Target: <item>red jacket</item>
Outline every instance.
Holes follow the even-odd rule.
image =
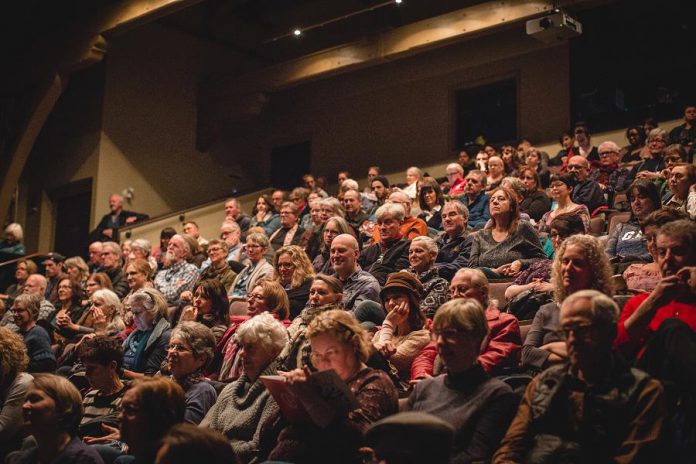
[[[482,342],[482,351],[477,360],[488,374],[494,373],[496,369],[507,367],[517,367],[520,361],[521,347],[522,343],[519,325],[517,318],[510,314],[500,312],[496,307],[490,307],[485,310],[490,331],[488,337]],[[411,380],[432,376],[437,350],[435,341],[431,341],[413,361],[411,371]]]

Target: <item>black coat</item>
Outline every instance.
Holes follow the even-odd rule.
[[[455,274],[460,269],[468,266],[473,234],[469,233],[465,230],[463,233],[451,240],[447,241],[447,234],[443,231],[436,237],[436,241],[439,251],[436,259],[435,266],[438,270],[439,276],[449,281]]]
[[[308,279],[299,286],[299,287],[292,289],[286,291],[290,304],[290,314],[289,319],[293,320],[304,308],[307,304],[309,296],[309,290],[312,283],[312,279]]]
[[[388,275],[395,272],[409,268],[408,254],[411,241],[403,238],[394,243],[394,244],[383,252],[381,243],[376,243],[363,250],[359,262],[362,268],[374,276],[382,287],[384,285]]]

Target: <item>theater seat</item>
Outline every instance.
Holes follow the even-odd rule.
[[[520,330],[522,343],[524,344],[526,337],[530,331],[533,320],[529,320],[519,321]]]
[[[596,237],[602,249],[606,248],[609,236],[605,234],[597,237]]]

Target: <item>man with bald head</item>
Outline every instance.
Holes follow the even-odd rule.
[[[47,280],[42,274],[31,274],[27,279],[24,288],[23,293],[40,295],[42,299],[40,306],[39,315],[37,320],[46,319],[55,311],[55,306],[43,297],[47,287]],[[0,321],[0,326],[4,326],[18,333],[19,329],[14,322],[12,311],[8,309],[5,313]]]
[[[598,183],[590,178],[590,164],[588,160],[581,156],[574,156],[570,158],[567,166],[568,172],[573,175],[576,181],[571,197],[572,201],[578,204],[584,204],[592,214],[598,208],[606,205],[603,188]]]
[[[369,273],[361,269],[358,263],[360,253],[357,240],[352,235],[346,234],[341,234],[334,238],[331,243],[330,254],[331,265],[337,278],[343,282],[343,304],[346,310],[352,310],[360,303],[366,300],[380,302],[379,292],[380,288],[378,281]]]
[[[390,194],[386,203],[395,203],[403,206],[405,214],[400,230],[401,236],[406,239],[411,240],[418,236],[428,236],[428,230],[427,225],[423,220],[413,216],[411,216],[411,200],[405,192],[401,191],[395,191]],[[379,227],[374,227],[372,236],[375,243],[379,243],[381,239]]]

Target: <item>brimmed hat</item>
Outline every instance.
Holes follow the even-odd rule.
[[[380,298],[383,300],[386,293],[391,290],[399,290],[407,292],[413,301],[420,302],[423,298],[423,286],[416,276],[409,272],[405,271],[400,271],[389,275],[385,284],[380,293]]]

